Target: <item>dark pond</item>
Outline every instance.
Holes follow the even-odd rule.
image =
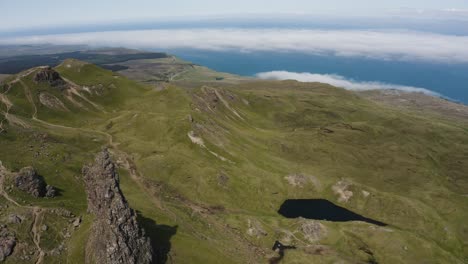
[[[345,208],[338,206],[327,200],[323,199],[287,199],[281,206],[278,213],[287,218],[294,218],[301,217],[309,219],[333,221],[337,222],[356,221],[362,221],[381,226],[386,226],[387,224],[363,216],[355,213]]]

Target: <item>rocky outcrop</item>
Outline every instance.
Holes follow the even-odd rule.
[[[49,93],[45,92],[41,92],[39,95],[39,99],[40,103],[48,108],[53,110],[64,111],[69,111],[66,107],[62,101],[55,96]]]
[[[19,215],[14,214],[10,214],[8,218],[8,223],[11,224],[20,224],[22,221],[21,217],[17,216]]]
[[[46,67],[48,68],[44,68],[37,72],[34,78],[34,81],[39,82],[47,82],[52,86],[62,86],[66,84],[66,83],[60,76],[60,74],[50,67]]]
[[[38,175],[36,171],[33,167],[29,166],[28,167],[22,168],[19,173],[17,173],[15,180],[15,186],[19,189],[25,192],[30,194],[35,197],[53,197],[56,195],[56,191],[54,187],[47,185],[42,176]]]
[[[328,233],[326,228],[324,225],[317,221],[309,220],[305,219],[301,219],[301,225],[300,230],[305,238],[310,242],[313,243],[323,238]]]
[[[351,183],[348,182],[344,180],[340,180],[334,185],[332,187],[333,192],[338,195],[338,201],[341,202],[345,203],[349,201],[353,195],[353,192],[350,190],[348,189],[351,187]]]
[[[54,187],[50,185],[46,185],[46,192],[45,197],[55,197],[57,192],[55,188]]]
[[[5,259],[13,253],[14,248],[16,244],[16,239],[13,233],[9,232],[8,230],[4,228],[0,228],[0,262],[4,261]]]
[[[87,263],[151,263],[153,258],[152,254],[152,250],[149,239],[145,237],[144,232],[138,225],[135,211],[129,207],[128,203],[122,193],[119,186],[119,180],[115,165],[112,161],[107,150],[104,150],[96,156],[94,163],[83,168],[83,173],[87,195],[88,205],[88,211],[96,216],[86,248]]]

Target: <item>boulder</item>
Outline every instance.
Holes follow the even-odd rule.
[[[29,166],[21,169],[19,173],[17,173],[15,180],[15,186],[22,191],[26,192],[35,197],[42,197],[46,196],[49,197],[53,197],[57,194],[53,186],[47,185],[42,176],[38,175],[36,171],[33,167]]]
[[[73,222],[73,226],[76,228],[80,226],[81,222],[81,217],[77,217]]]
[[[19,216],[15,214],[11,214],[10,216],[9,214],[8,221],[11,224],[19,224],[23,221],[22,220]]]
[[[0,262],[4,261],[5,259],[13,253],[14,248],[16,244],[16,239],[14,235],[7,230],[3,228],[0,232]]]

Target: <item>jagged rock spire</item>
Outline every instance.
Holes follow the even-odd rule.
[[[152,263],[153,254],[149,238],[145,237],[144,232],[138,225],[135,211],[129,207],[128,203],[120,190],[118,173],[107,149],[105,149],[96,156],[94,163],[83,168],[83,173],[87,195],[88,203],[88,211],[94,214],[95,218],[86,249],[87,263],[128,263],[130,264]]]

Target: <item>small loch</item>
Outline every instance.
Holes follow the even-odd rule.
[[[287,218],[295,218],[302,217],[307,219],[324,220],[338,222],[361,221],[380,226],[386,226],[387,224],[376,220],[365,217],[324,199],[289,199],[285,200],[278,211],[279,214]]]

